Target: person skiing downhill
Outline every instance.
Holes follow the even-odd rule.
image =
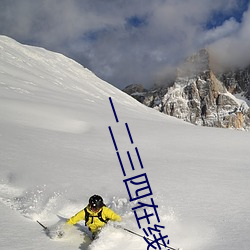
[[[71,225],[75,224],[81,220],[85,220],[85,225],[88,227],[92,234],[93,239],[94,239],[102,227],[104,227],[109,220],[116,221],[120,222],[122,220],[121,217],[112,210],[110,208],[106,207],[101,196],[97,195],[94,195],[89,198],[89,203],[86,207],[70,218],[67,222],[67,224]]]

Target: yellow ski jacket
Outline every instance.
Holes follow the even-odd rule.
[[[103,206],[98,212],[94,212],[92,211],[87,207],[85,208],[89,214],[89,216],[88,221],[85,222],[91,232],[94,233],[104,226],[106,224],[104,221],[109,221],[107,220],[117,221],[121,221],[121,217],[109,208],[105,206]],[[85,220],[85,210],[83,209],[69,219],[67,222],[67,224],[69,224],[73,225],[82,220]],[[101,214],[103,221],[98,218],[98,213],[99,215],[100,211],[102,211]]]

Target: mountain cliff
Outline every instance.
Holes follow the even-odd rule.
[[[250,67],[244,69],[240,69],[221,72],[216,72],[213,68],[208,50],[203,49],[186,59],[184,63],[179,66],[176,73],[176,80],[170,85],[155,86],[149,90],[144,89],[139,85],[131,85],[124,89],[124,92],[128,93],[139,101],[148,106],[156,109],[164,113],[181,119],[194,124],[203,126],[229,128],[242,129],[249,129],[250,125],[250,110],[247,103],[250,96]]]

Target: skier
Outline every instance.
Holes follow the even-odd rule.
[[[89,200],[89,204],[83,209],[73,216],[67,221],[67,224],[73,225],[80,221],[81,220],[85,220],[85,224],[89,229],[92,233],[92,235],[93,239],[94,239],[102,227],[106,226],[105,225],[109,220],[121,222],[121,217],[109,208],[105,206],[105,205],[101,196],[97,195],[92,195]]]

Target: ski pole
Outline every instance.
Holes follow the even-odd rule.
[[[42,223],[37,220],[37,223],[43,227],[45,231],[48,231],[48,228],[42,224]]]
[[[126,228],[121,227],[122,229],[130,233],[138,236],[142,238],[144,238],[152,242],[153,240],[149,238],[139,234]],[[175,250],[181,250],[178,248],[174,248],[168,245],[164,245],[164,244],[158,242],[159,245],[165,246],[170,249]]]

